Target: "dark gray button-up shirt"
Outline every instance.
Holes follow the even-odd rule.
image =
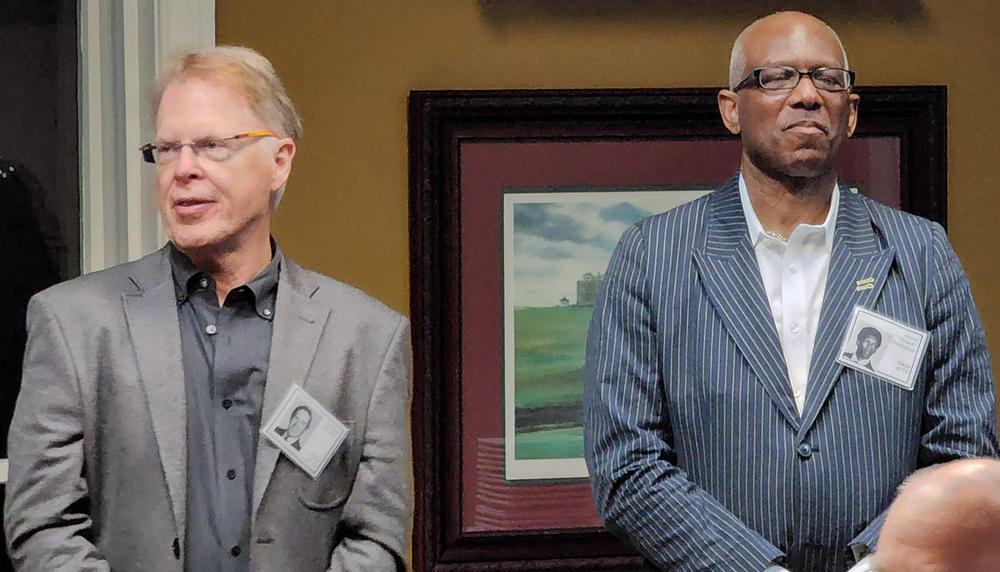
[[[222,307],[218,305],[215,283],[211,276],[195,267],[187,256],[171,246],[171,260],[180,327],[187,408],[187,512],[185,536],[185,570],[191,572],[216,571],[235,572],[248,570],[253,476],[271,341],[278,278],[283,256],[272,241],[272,261],[262,272],[248,283],[229,292]]]

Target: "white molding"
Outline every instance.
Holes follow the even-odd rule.
[[[156,14],[156,61],[161,62],[172,51],[182,48],[199,48],[215,46],[215,0],[154,0],[157,5]]]
[[[80,0],[80,76],[81,271],[86,273],[137,258],[158,248],[165,240],[156,211],[154,195],[155,169],[142,163],[137,147],[155,137],[148,96],[159,63],[167,54],[181,47],[201,48],[214,45],[215,25],[215,0]]]
[[[6,484],[8,479],[9,461],[5,458],[0,460],[0,484]]]
[[[126,241],[126,254],[129,260],[138,258],[145,254],[144,249],[148,246],[143,239],[143,211],[149,208],[149,202],[144,195],[148,194],[149,190],[145,185],[148,181],[143,176],[144,166],[138,155],[133,149],[137,149],[144,143],[150,130],[142,130],[142,115],[147,112],[143,103],[144,74],[149,71],[142,66],[142,41],[140,37],[140,18],[138,2],[134,0],[123,0],[122,5],[123,21],[125,25],[122,28],[124,122],[125,179]]]
[[[102,120],[101,89],[103,83],[101,28],[101,2],[92,0],[83,0],[79,6],[80,36],[81,53],[79,71],[80,123],[81,237],[81,263],[83,272],[107,266],[104,233],[104,192],[101,131]]]

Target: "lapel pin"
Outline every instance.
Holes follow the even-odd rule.
[[[856,281],[856,291],[860,291],[869,290],[874,288],[874,280],[872,277],[868,277]]]

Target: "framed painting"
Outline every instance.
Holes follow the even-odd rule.
[[[635,570],[642,559],[604,530],[594,507],[582,457],[580,402],[587,325],[611,249],[625,226],[710,191],[738,170],[740,142],[723,128],[716,106],[716,89],[502,91],[414,91],[409,101],[411,297],[414,361],[413,429],[416,496],[414,560],[417,570]],[[882,202],[946,224],[946,92],[944,87],[860,87],[861,107],[858,129],[841,154],[838,170],[846,186]]]
[[[641,187],[503,188],[502,193],[502,254],[503,284],[504,478],[508,481],[587,479],[587,471],[583,456],[582,386],[587,330],[606,267],[619,237],[627,227],[645,218],[706,194],[710,189],[686,189],[650,186]]]

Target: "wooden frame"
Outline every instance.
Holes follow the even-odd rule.
[[[462,422],[463,404],[474,397],[476,389],[462,376],[474,349],[486,356],[493,348],[473,348],[462,333],[477,325],[463,319],[463,253],[462,202],[473,198],[462,193],[463,145],[495,142],[519,144],[594,142],[617,144],[700,141],[731,145],[734,138],[725,131],[716,106],[716,89],[629,89],[617,90],[477,91],[415,91],[409,96],[411,317],[413,324],[414,375],[413,428],[416,493],[414,560],[416,570],[439,571],[476,570],[636,570],[642,560],[607,532],[592,526],[573,526],[539,530],[471,530],[463,518],[463,460],[474,453],[463,445]],[[898,187],[897,207],[946,224],[946,89],[942,86],[858,88],[861,97],[860,118],[855,138],[887,138],[898,155],[898,173],[888,173]],[[732,173],[721,172],[720,181]],[[885,171],[884,163],[873,167]]]

